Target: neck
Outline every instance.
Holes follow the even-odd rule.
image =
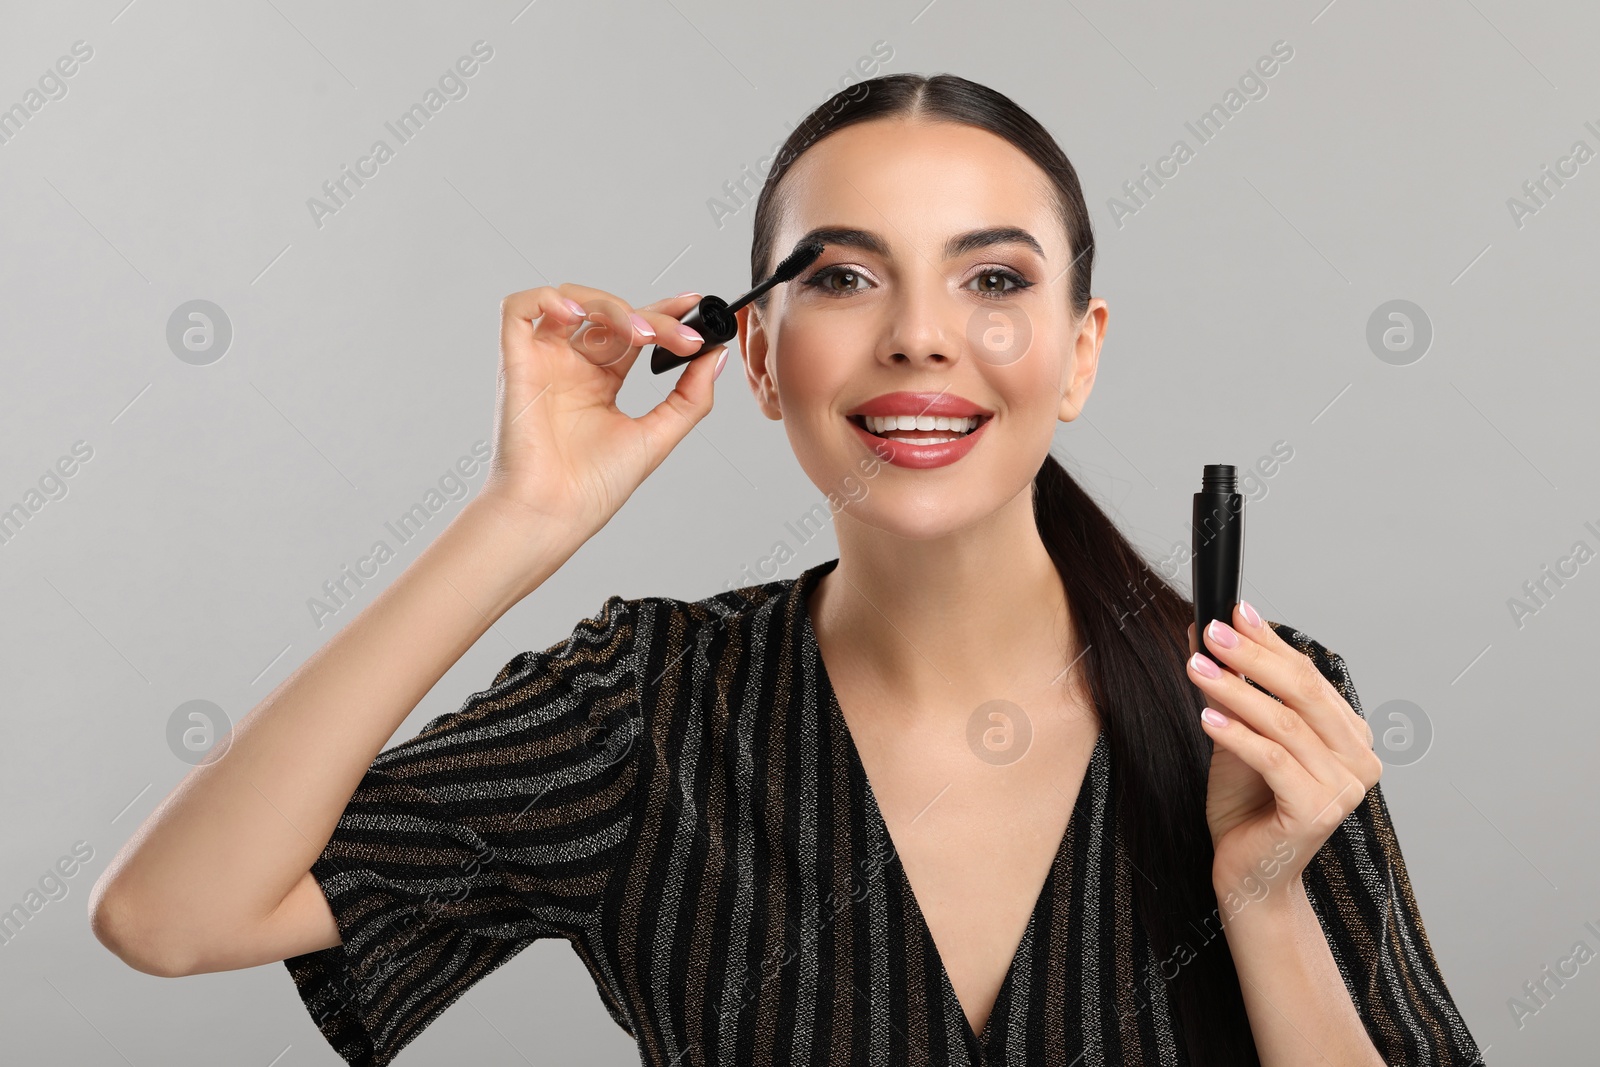
[[[908,540],[859,523],[842,511],[838,517],[839,564],[817,583],[811,601],[812,621],[821,641],[886,701],[914,717],[958,714],[988,699],[1032,700],[1052,688],[1062,692],[1079,671],[1062,672],[1077,654],[1062,580],[1039,535],[1034,517],[1030,487],[984,522],[941,538]]]

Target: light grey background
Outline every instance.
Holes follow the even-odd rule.
[[[1519,225],[1508,203],[1581,141],[1600,148],[1595,8],[1580,3],[1265,3],[815,4],[486,2],[428,5],[110,1],[3,5],[0,107],[10,108],[79,40],[94,53],[0,150],[1,509],[20,502],[80,440],[93,454],[0,550],[5,758],[0,908],[10,909],[80,840],[94,857],[0,952],[5,1060],[33,1064],[336,1064],[280,965],[168,981],[131,971],[94,941],[84,915],[89,887],[134,828],[189,769],[167,748],[167,718],[185,700],[212,700],[237,720],[373,597],[461,507],[452,500],[421,539],[401,547],[385,528],[491,431],[500,297],[544,283],[583,282],[642,303],[689,288],[733,297],[747,286],[750,204],[717,223],[709,206],[884,41],[887,72],[958,72],[1008,93],[1055,132],[1081,174],[1101,245],[1093,288],[1113,309],[1097,388],[1084,418],[1059,430],[1057,451],[1154,561],[1182,546],[1201,463],[1253,464],[1282,440],[1294,451],[1250,502],[1247,596],[1345,656],[1370,716],[1390,700],[1414,701],[1434,732],[1424,758],[1388,768],[1382,781],[1441,970],[1492,1065],[1592,1059],[1600,964],[1583,967],[1539,1004],[1523,987],[1599,936],[1593,661],[1600,564],[1587,563],[1519,626],[1509,602],[1580,543],[1600,548],[1592,309],[1600,163],[1586,163]],[[598,536],[466,654],[395,734],[399,741],[482,687],[517,650],[547,647],[611,593],[699,598],[726,587],[782,540],[800,553],[782,577],[836,554],[831,533],[801,545],[785,525],[821,501],[731,362],[713,412]],[[407,1064],[636,1062],[568,945],[543,941],[475,988],[402,1054]],[[334,215],[314,223],[306,201],[357,159],[479,39],[494,57]],[[1294,55],[1152,198],[1119,221],[1109,201],[1163,155],[1281,39]],[[194,298],[219,304],[234,330],[226,356],[204,367],[179,360],[165,339],[171,313]],[[1423,359],[1391,366],[1367,345],[1368,317],[1394,298],[1419,304],[1435,333]],[[353,603],[318,628],[307,600],[381,538],[400,551]],[[671,380],[635,371],[620,400],[635,415],[660,400]],[[1518,1026],[1509,998],[1540,1009]]]

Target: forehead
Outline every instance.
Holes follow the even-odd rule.
[[[816,226],[851,226],[878,232],[893,249],[908,243],[925,250],[938,247],[952,233],[997,226],[1017,226],[1031,231],[1044,246],[1049,261],[1065,263],[1067,238],[1060,220],[1054,187],[1043,171],[1017,147],[984,129],[956,123],[891,119],[859,123],[829,135],[803,152],[783,178],[783,208],[776,247],[786,248]]]

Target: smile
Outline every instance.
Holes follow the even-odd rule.
[[[897,466],[915,469],[924,469],[948,465],[962,458],[974,447],[993,417],[989,416],[960,417],[930,416],[872,416],[852,415],[846,417],[859,437],[879,459]]]

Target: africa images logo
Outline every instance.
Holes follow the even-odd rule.
[[[471,56],[462,56],[437,79],[437,87],[429,86],[419,102],[414,103],[394,120],[383,124],[399,146],[407,145],[449,101],[465,99],[469,91],[468,80],[479,72],[481,63],[486,63],[495,55],[492,46],[480,39],[472,45]],[[373,142],[368,153],[355,160],[354,169],[345,164],[337,176],[323,183],[322,188],[326,200],[314,196],[307,199],[306,204],[316,229],[323,229],[325,218],[338,213],[369,180],[377,175],[381,166],[395,157],[397,149],[381,137]]]

